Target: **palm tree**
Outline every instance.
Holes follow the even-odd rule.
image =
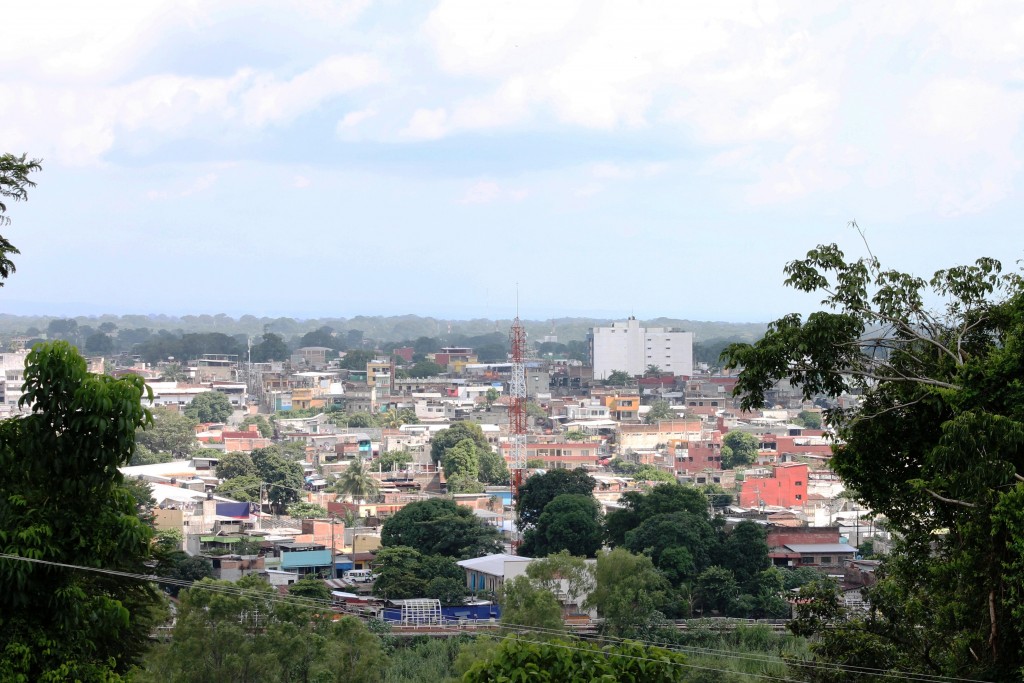
[[[352,499],[372,500],[376,498],[378,490],[378,482],[372,476],[369,470],[360,459],[353,461],[345,471],[341,474],[335,487],[335,491]]]

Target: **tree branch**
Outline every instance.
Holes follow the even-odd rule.
[[[970,508],[977,508],[978,504],[969,502],[945,497],[925,487],[925,491],[938,500],[942,502]]]

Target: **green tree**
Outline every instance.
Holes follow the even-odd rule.
[[[117,469],[128,464],[133,451],[135,430],[145,425],[150,417],[140,404],[146,388],[141,378],[132,375],[121,379],[87,373],[85,360],[65,341],[37,344],[27,356],[21,405],[31,410],[27,416],[0,421],[0,539],[4,553],[44,561],[146,574],[152,531],[138,516],[136,500]],[[143,653],[160,599],[148,584],[94,572],[58,570],[24,561],[6,559],[0,563],[0,679],[33,681],[84,680],[117,680]]]
[[[797,421],[808,429],[821,429],[822,423],[822,416],[820,412],[810,411],[805,410],[798,413]]]
[[[564,436],[565,440],[570,442],[581,441],[587,440],[588,436],[586,432],[581,430],[575,429],[566,432]]]
[[[733,430],[727,433],[723,438],[722,469],[729,469],[754,463],[757,457],[759,445],[759,439],[752,434]],[[724,452],[725,447],[730,449],[729,453]]]
[[[657,514],[647,518],[636,528],[626,533],[624,547],[635,553],[646,554],[674,585],[691,579],[710,565],[718,549],[719,540],[717,530],[710,520],[706,511],[700,513],[680,512]]]
[[[552,633],[562,634],[565,630],[560,603],[551,591],[539,586],[525,576],[518,576],[504,583],[501,589],[498,601],[501,607],[501,623],[514,630],[518,628],[535,629],[542,629],[546,632],[540,638],[550,637]]]
[[[351,500],[364,500],[371,501],[377,499],[379,488],[379,484],[362,460],[358,459],[352,461],[346,469],[341,473],[335,486],[335,491]]]
[[[603,619],[602,630],[606,635],[627,638],[644,637],[663,622],[662,611],[668,602],[668,586],[666,580],[645,555],[633,555],[621,547],[608,551],[598,552],[594,573],[596,584],[584,603],[587,608],[595,608]]]
[[[488,653],[487,657],[476,662],[463,676],[464,683],[490,683],[494,681],[528,680],[539,682],[584,681],[643,681],[647,683],[681,683],[689,680],[689,669],[684,655],[668,650],[627,642],[603,647],[583,641],[564,641],[538,642],[531,640],[508,638],[501,642],[500,647]]]
[[[404,469],[409,464],[413,461],[413,455],[407,451],[389,451],[380,454],[376,462],[379,469],[383,471],[392,471]]]
[[[405,371],[408,377],[415,378],[419,378],[436,377],[446,372],[447,368],[431,361],[424,360],[415,363]]]
[[[672,473],[652,465],[644,464],[637,467],[632,476],[638,481],[649,481],[674,482],[675,478]]]
[[[606,530],[609,543],[616,546],[625,544],[628,532],[638,527],[646,520],[656,515],[683,512],[706,518],[708,503],[706,496],[698,489],[674,483],[666,483],[657,485],[646,494],[636,491],[624,493],[620,500],[622,507],[608,514],[606,518]]]
[[[438,555],[426,555],[412,548],[404,546],[393,546],[379,549],[373,563],[375,576],[374,594],[388,599],[431,598],[439,599],[444,605],[458,605],[463,603],[467,592],[465,584],[465,572],[450,558]]]
[[[35,182],[29,179],[30,174],[41,170],[41,159],[28,159],[27,155],[23,154],[19,157],[10,153],[0,154],[0,226],[10,225],[10,218],[7,214],[7,206],[4,200],[23,201],[28,199],[27,189],[35,187]],[[0,234],[0,288],[6,279],[16,271],[15,264],[11,261],[10,256],[20,254],[19,250],[8,240]]]
[[[476,480],[479,476],[479,461],[473,439],[466,438],[446,450],[441,462],[445,472],[446,478],[462,477],[468,480]]]
[[[365,371],[369,362],[375,359],[375,355],[373,352],[359,349],[354,349],[346,352],[338,365],[343,369],[361,371]]]
[[[244,476],[255,476],[257,472],[251,456],[247,453],[241,452],[224,453],[219,459],[216,469],[217,477],[221,479],[231,479]]]
[[[499,486],[507,486],[510,482],[510,473],[505,459],[499,454],[488,448],[489,449],[477,450],[477,455],[479,463],[479,479],[484,483]]]
[[[380,640],[354,617],[344,617],[336,621],[304,606],[276,599],[276,592],[258,577],[246,576],[236,582],[204,580],[183,593],[172,640],[169,645],[154,652],[145,671],[135,677],[141,682],[170,681],[177,683],[197,683],[220,680],[250,683],[261,681],[357,681],[365,683],[383,683],[387,661]]]
[[[436,433],[431,440],[431,458],[435,464],[440,463],[446,451],[460,442],[464,439],[471,439],[478,450],[492,450],[480,426],[470,422],[461,421],[453,423],[447,428]]]
[[[540,458],[529,458],[526,463],[526,467],[529,469],[541,469],[545,467],[545,461]]]
[[[136,442],[148,448],[153,452],[168,453],[179,459],[188,458],[197,446],[195,428],[197,424],[195,420],[168,408],[159,407],[152,410],[152,421],[136,430]]]
[[[246,415],[240,426],[243,431],[251,425],[255,424],[261,436],[265,438],[272,438],[274,435],[274,430],[265,416],[257,414],[258,415]]]
[[[484,396],[487,407],[490,408],[500,397],[500,393],[495,387],[489,387]]]
[[[655,424],[660,421],[665,420],[670,420],[676,418],[676,413],[669,402],[665,400],[656,400],[651,404],[651,408],[644,417],[644,421],[649,424]]]
[[[835,245],[820,246],[786,267],[787,284],[799,290],[823,294],[823,310],[804,317],[794,314],[775,321],[756,345],[731,345],[723,355],[729,367],[742,367],[737,388],[744,409],[763,406],[766,392],[779,380],[787,379],[810,400],[821,395],[833,400],[846,393],[860,393],[858,408],[829,410],[825,418],[839,436],[830,465],[871,509],[887,517],[889,526],[904,541],[887,561],[871,597],[878,618],[860,623],[861,632],[895,646],[912,669],[938,674],[1005,680],[1018,675],[1024,663],[1024,553],[1019,502],[1023,501],[1024,403],[1019,379],[1024,373],[1024,286],[1018,274],[1003,275],[1000,262],[984,258],[971,265],[940,270],[928,280],[882,267],[874,257],[848,260]],[[841,657],[842,641],[836,641],[826,657]],[[931,301],[943,301],[942,311],[930,310]]]
[[[185,415],[201,423],[221,423],[226,422],[233,412],[233,408],[227,396],[221,392],[209,391],[197,395],[183,411]]]
[[[429,499],[408,504],[385,521],[381,531],[381,542],[385,547],[404,546],[415,548],[425,554],[465,559],[502,551],[498,531],[478,518],[469,508],[457,505],[454,501],[445,499]]]
[[[280,335],[268,332],[263,334],[260,342],[252,347],[251,354],[251,358],[253,362],[261,362],[280,361],[287,360],[290,356],[290,350]]]
[[[107,335],[101,332],[97,332],[87,337],[85,343],[85,350],[89,353],[95,355],[103,355],[110,354],[114,348],[113,340]]]
[[[378,426],[377,418],[373,415],[363,412],[348,414],[345,419],[345,424],[349,427],[359,429],[373,428]]]
[[[520,488],[520,494],[515,503],[519,528],[523,529],[536,525],[547,504],[562,494],[577,494],[591,496],[597,481],[582,469],[568,470],[555,469],[542,474],[535,474],[527,479]]]
[[[593,588],[593,575],[584,557],[572,556],[568,551],[562,551],[527,564],[526,575],[540,587],[552,593],[564,593],[568,602],[575,604]]]
[[[771,565],[765,529],[753,521],[745,520],[737,524],[728,534],[719,547],[715,556],[716,563],[732,571],[738,584],[747,592],[754,592],[751,582],[763,571]]]
[[[614,369],[604,381],[605,386],[624,386],[629,383],[632,378],[631,377],[628,372]]]
[[[216,488],[216,492],[223,496],[239,502],[247,502],[260,503],[261,480],[258,476],[252,475],[241,475],[232,478],[226,479]]]
[[[696,579],[696,595],[702,611],[714,611],[724,615],[729,605],[740,593],[735,576],[731,570],[718,566],[711,566],[701,572]]]
[[[302,494],[304,483],[303,469],[298,463],[285,457],[279,448],[272,446],[265,448],[253,450],[251,456],[259,477],[266,485],[265,490],[269,501],[276,510],[278,514],[282,513],[287,505],[298,501]]]
[[[564,551],[576,556],[593,557],[601,546],[603,534],[599,505],[592,495],[572,494],[563,494],[556,497],[546,505],[535,527],[528,528],[524,534],[521,551],[524,555],[532,557],[541,557]]]
[[[295,596],[321,602],[327,604],[332,600],[331,592],[326,583],[319,578],[305,577],[288,586],[288,594]]]
[[[327,510],[322,505],[306,502],[297,502],[288,506],[287,511],[287,515],[293,518],[304,519],[324,519],[328,517]]]
[[[129,465],[134,466],[154,464],[168,462],[174,459],[174,456],[169,453],[155,453],[143,445],[137,444]]]

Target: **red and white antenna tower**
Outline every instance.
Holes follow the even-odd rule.
[[[511,369],[509,419],[510,447],[511,490],[514,502],[518,502],[526,468],[527,417],[526,404],[527,399],[525,369],[526,345],[526,333],[517,314],[510,331],[510,349]],[[512,551],[516,552],[521,542],[517,528],[512,535]]]

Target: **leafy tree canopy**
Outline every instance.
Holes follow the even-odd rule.
[[[521,529],[536,525],[547,504],[562,494],[576,494],[591,496],[597,481],[582,469],[568,470],[556,469],[540,474],[535,474],[527,479],[520,488],[520,494],[515,503],[519,520],[518,524]]]
[[[909,668],[952,676],[1007,680],[1024,668],[1024,558],[1024,387],[1024,287],[1018,274],[1003,274],[1000,262],[989,258],[936,272],[930,279],[884,268],[873,256],[849,261],[836,245],[823,245],[785,267],[789,287],[823,295],[823,309],[807,316],[789,315],[771,323],[765,336],[753,345],[733,344],[723,353],[729,367],[742,368],[736,390],[744,408],[759,408],[776,382],[785,379],[803,391],[806,401],[821,396],[832,400],[852,391],[861,394],[857,408],[828,410],[825,418],[839,436],[831,466],[871,509],[886,516],[891,529],[904,539],[871,591],[872,605],[883,618],[857,623],[861,637],[849,642],[882,647],[895,644]],[[842,659],[843,642],[840,638],[821,656]],[[944,302],[941,310],[930,309],[932,301]]]
[[[359,349],[354,349],[346,352],[339,364],[342,369],[365,371],[367,364],[375,358],[375,354],[371,351]]]
[[[140,403],[146,389],[142,379],[133,375],[120,379],[87,373],[85,360],[65,341],[37,344],[27,356],[21,405],[30,408],[30,415],[0,421],[0,543],[4,553],[46,561],[145,573],[152,531],[138,516],[136,496],[125,486],[118,468],[128,464],[134,447],[135,431],[150,420]],[[0,679],[34,681],[81,680],[117,680],[141,657],[160,599],[148,584],[89,572],[65,571],[20,561],[0,560]]]
[[[253,346],[251,352],[251,358],[253,362],[261,362],[280,361],[287,360],[290,356],[290,351],[287,345],[281,336],[271,332],[263,334],[261,341]]]
[[[471,422],[461,421],[453,423],[449,427],[434,434],[431,440],[431,457],[435,464],[440,462],[448,449],[456,445],[464,439],[471,439],[478,450],[492,450],[480,426]]]
[[[201,423],[221,423],[226,422],[233,412],[233,408],[227,396],[221,392],[215,391],[209,391],[196,396],[183,411],[185,415]]]
[[[384,547],[405,546],[415,548],[424,554],[437,555],[460,559],[465,559],[502,551],[497,530],[479,519],[471,510],[447,499],[429,499],[408,504],[386,520],[382,528],[381,540]]]
[[[0,226],[7,226],[10,222],[10,218],[7,214],[7,208],[6,200],[21,201],[27,200],[27,190],[35,186],[35,182],[30,179],[30,174],[41,170],[41,159],[29,159],[24,153],[19,157],[10,153],[0,154]],[[4,237],[0,234],[0,288],[4,282],[16,269],[9,257],[20,253],[18,249]]]
[[[741,467],[756,462],[759,444],[759,439],[753,434],[732,430],[723,437],[723,444],[722,465],[723,469],[731,469],[735,467]],[[730,450],[725,452],[727,446]]]
[[[248,453],[240,452],[224,453],[219,459],[216,469],[217,476],[222,479],[231,479],[243,476],[252,476],[256,475],[256,468],[253,463],[252,458]]]
[[[683,512],[706,518],[708,504],[706,496],[698,489],[674,483],[658,484],[646,494],[638,491],[627,492],[619,499],[623,507],[610,513],[606,519],[608,541],[613,545],[621,545],[625,543],[626,533],[638,527],[646,520],[656,515]]]
[[[504,640],[499,648],[466,672],[463,679],[467,683],[485,683],[517,680],[529,671],[529,680],[541,682],[580,681],[643,681],[647,683],[681,683],[690,679],[685,656],[672,651],[629,642],[601,647],[584,641],[563,641],[539,642],[509,637]]]
[[[670,420],[676,418],[676,413],[672,408],[670,403],[665,400],[656,400],[651,405],[651,409],[645,414],[644,419],[647,424],[654,424],[662,420]]]
[[[196,421],[192,418],[178,413],[174,409],[158,407],[152,410],[152,422],[138,428],[136,432],[136,442],[147,447],[154,452],[169,453],[176,458],[188,458],[197,446],[195,434]]]
[[[668,584],[664,577],[653,565],[646,555],[635,555],[622,548],[598,552],[594,573],[595,586],[584,603],[587,608],[596,608],[600,617],[604,619],[602,629],[605,634],[615,637],[643,637],[659,626],[663,620],[661,615],[668,603]]]
[[[329,516],[325,507],[318,504],[306,502],[297,502],[288,506],[287,511],[289,517],[301,519],[324,519]]]
[[[563,551],[575,556],[593,557],[601,546],[603,535],[599,505],[592,495],[574,494],[563,494],[556,497],[546,505],[535,526],[526,530],[521,549],[522,554],[532,557],[542,557]]]

